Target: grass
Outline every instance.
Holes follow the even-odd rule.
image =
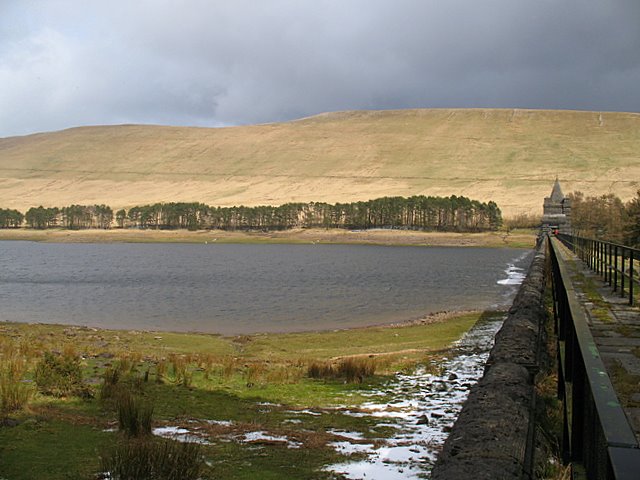
[[[0,478],[21,479],[54,479],[87,478],[110,465],[124,465],[126,453],[134,450],[130,439],[148,437],[153,413],[153,426],[179,426],[199,431],[210,442],[199,450],[204,462],[200,478],[332,478],[322,467],[345,459],[328,444],[336,438],[326,430],[335,429],[358,432],[366,438],[390,435],[393,429],[373,418],[348,415],[334,405],[345,405],[357,409],[368,393],[387,382],[391,373],[438,358],[446,347],[483,316],[480,312],[433,318],[431,323],[388,327],[374,327],[342,331],[227,337],[213,335],[99,330],[83,327],[0,323],[0,359],[17,358],[22,362],[9,383],[32,389],[28,399],[7,412],[14,426],[0,427]],[[44,395],[31,387],[36,369],[47,352],[60,352],[54,359],[75,358],[83,379],[82,386],[94,394],[78,396],[77,390],[62,396]],[[289,438],[303,446],[296,449],[280,444],[251,444],[232,440],[246,433],[260,430]],[[336,375],[319,379],[309,378],[308,367],[313,362],[335,365]],[[173,441],[139,448],[180,448]],[[114,443],[122,446],[120,453],[106,449]],[[305,414],[307,408],[314,408],[316,415]],[[67,370],[77,373],[75,365]],[[214,421],[232,422],[217,425]]]
[[[18,427],[8,428],[0,428],[0,476],[13,480],[25,480],[40,479],[57,480],[88,479],[99,470],[99,453],[113,441],[113,435],[87,425],[71,424],[65,421],[36,417],[26,417]]]
[[[0,176],[5,186],[0,192],[0,207],[25,209],[35,205],[108,204],[115,209],[164,201],[200,201],[214,206],[280,204],[291,201],[346,202],[385,196],[423,194],[444,196],[465,194],[482,201],[495,200],[507,216],[540,212],[544,196],[549,194],[554,177],[559,176],[566,191],[580,190],[587,195],[603,195],[615,182],[617,194],[625,201],[635,195],[639,173],[637,163],[628,161],[640,151],[639,115],[630,113],[602,113],[602,125],[597,112],[485,109],[434,109],[424,110],[339,112],[286,123],[211,129],[130,125],[71,129],[42,135],[0,139]],[[57,168],[50,169],[53,158]]]
[[[453,341],[470,328],[479,319],[480,313],[459,314],[444,321],[439,321],[429,325],[412,325],[371,327],[364,329],[351,329],[326,332],[316,332],[260,335],[250,336],[242,346],[242,350],[245,356],[251,358],[267,357],[271,359],[292,360],[303,358],[320,360],[353,355],[368,355],[372,354],[401,355],[406,357],[417,358],[426,351],[439,349]]]

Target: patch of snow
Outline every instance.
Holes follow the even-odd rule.
[[[205,445],[210,445],[210,442],[194,434],[185,428],[174,426],[168,426],[164,427],[153,428],[152,433],[157,436],[174,440],[183,443],[195,443]]]
[[[342,430],[332,429],[330,429],[326,432],[336,435],[354,440],[363,440],[364,438],[363,434],[359,432],[350,432]]]
[[[307,415],[318,416],[322,415],[321,413],[312,411],[313,410],[306,409],[304,410],[300,410],[290,411],[289,413],[305,414]]]
[[[250,432],[244,434],[239,437],[240,441],[247,443],[254,442],[264,441],[281,442],[287,445],[288,448],[301,448],[302,444],[298,442],[290,440],[288,437],[284,436],[272,435],[267,433],[263,431],[256,431]]]
[[[340,453],[346,455],[350,455],[358,453],[362,453],[369,454],[373,451],[374,445],[372,444],[361,444],[353,443],[346,441],[342,441],[338,442],[334,442],[330,443],[333,448]]]
[[[232,421],[222,420],[206,420],[207,423],[213,425],[228,426],[232,426],[233,424],[233,422]]]
[[[504,317],[500,317],[476,326],[453,345],[451,358],[444,359],[438,368],[439,374],[432,373],[422,366],[412,374],[398,374],[377,393],[385,399],[383,403],[372,400],[364,403],[357,411],[345,410],[346,414],[358,417],[371,417],[390,420],[381,422],[378,426],[392,426],[398,429],[392,438],[380,438],[376,445],[383,443],[382,447],[375,448],[373,443],[357,443],[363,439],[361,435],[333,430],[328,431],[346,438],[353,438],[353,442],[341,441],[330,444],[339,452],[348,455],[355,453],[366,454],[366,459],[327,466],[326,470],[341,474],[350,479],[380,479],[385,480],[425,478],[429,473],[446,438],[461,409],[471,387],[481,376],[495,335],[503,323]]]

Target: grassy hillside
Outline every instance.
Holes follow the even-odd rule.
[[[195,201],[224,206],[237,205],[278,204],[294,201],[358,201],[388,195],[463,195],[483,201],[496,200],[505,215],[540,212],[544,196],[549,195],[555,177],[559,176],[565,193],[578,189],[592,195],[613,192],[626,200],[640,188],[640,114],[558,111],[470,109],[464,110],[437,109],[433,110],[369,111],[331,113],[285,123],[215,129],[129,125],[78,128],[57,132],[0,139],[0,207],[24,209],[35,205],[56,206],[73,203],[106,203],[116,208],[161,201]]]

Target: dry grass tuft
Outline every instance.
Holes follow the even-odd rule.
[[[26,383],[25,376],[27,369],[27,364],[22,358],[14,356],[0,359],[0,414],[3,415],[24,408],[29,402],[33,396],[34,390],[30,383]]]
[[[365,379],[374,375],[377,367],[377,359],[365,357],[348,357],[335,362],[323,362],[313,361],[308,365],[307,374],[310,378],[321,379],[343,379],[348,383],[362,383]]]

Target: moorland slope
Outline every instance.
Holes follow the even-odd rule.
[[[504,109],[425,109],[419,110],[341,112],[324,114],[291,122],[223,128],[204,128],[134,125],[82,127],[61,131],[0,139],[0,207],[25,210],[35,205],[53,206],[104,203],[116,208],[166,201],[196,201],[219,206],[272,204],[299,201],[347,202],[394,195],[462,195],[483,201],[496,200],[506,217],[521,213],[541,213],[542,199],[549,194],[556,175],[561,181],[565,193],[577,190],[596,195],[614,192],[626,201],[640,188],[640,114],[630,113]]]

